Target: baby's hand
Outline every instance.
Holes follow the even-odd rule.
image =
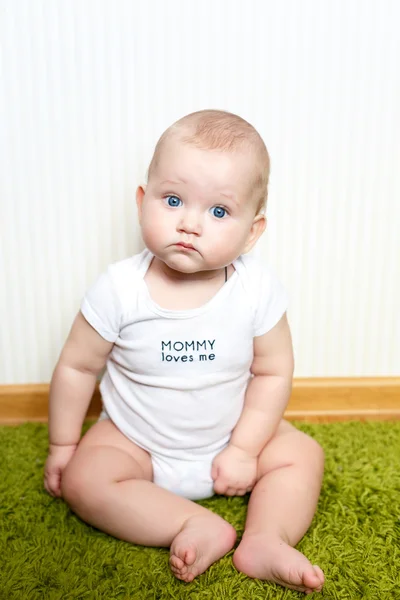
[[[49,452],[45,466],[44,481],[44,486],[48,493],[54,497],[61,497],[61,479],[62,473],[72,457],[77,447],[78,444],[62,446],[57,446],[50,443]]]
[[[233,496],[237,495],[242,496],[247,492],[251,491],[255,484],[257,475],[257,457],[249,456],[244,450],[232,445],[228,445],[225,449],[218,454],[213,461],[211,475],[214,482],[214,491],[218,494],[223,494],[229,496]]]

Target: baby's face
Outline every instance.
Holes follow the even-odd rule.
[[[264,227],[264,218],[256,215],[256,199],[249,197],[249,176],[252,172],[253,157],[243,152],[232,153],[202,150],[175,140],[169,140],[164,148],[143,195],[143,190],[138,189],[138,206],[143,239],[150,251],[172,269],[185,273],[192,273],[217,269],[229,264],[241,254],[250,249],[256,228],[257,240]]]

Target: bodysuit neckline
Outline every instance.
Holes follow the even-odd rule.
[[[144,249],[139,271],[141,290],[145,304],[152,312],[166,318],[175,319],[186,319],[193,318],[210,310],[224,300],[231,291],[238,277],[236,266],[237,260],[233,261],[233,265],[235,270],[229,278],[210,300],[199,307],[193,309],[179,310],[166,309],[157,304],[151,297],[149,290],[144,279],[146,273],[154,257],[154,255],[148,249]]]

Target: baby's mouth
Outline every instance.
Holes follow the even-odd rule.
[[[181,249],[189,251],[194,251],[196,250],[192,244],[188,244],[183,242],[178,242],[180,243],[175,244],[175,246]]]

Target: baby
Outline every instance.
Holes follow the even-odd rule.
[[[175,577],[189,583],[235,546],[236,530],[225,520],[194,501],[217,494],[242,496],[251,491],[244,534],[233,556],[234,567],[251,577],[267,580],[307,593],[323,589],[324,573],[294,548],[310,526],[317,505],[323,473],[323,451],[315,441],[282,419],[291,391],[294,364],[291,337],[286,315],[287,295],[272,271],[248,255],[266,227],[265,208],[269,171],[269,155],[261,137],[249,123],[234,114],[210,109],[189,114],[168,128],[158,142],[149,169],[147,186],[137,188],[138,215],[146,250],[110,266],[86,294],[55,369],[51,383],[49,413],[49,453],[45,470],[45,487],[52,496],[62,497],[83,520],[111,535],[135,544],[170,547],[170,567]],[[106,367],[101,383],[103,410],[100,418],[80,440],[81,428],[97,379],[97,375]]]

